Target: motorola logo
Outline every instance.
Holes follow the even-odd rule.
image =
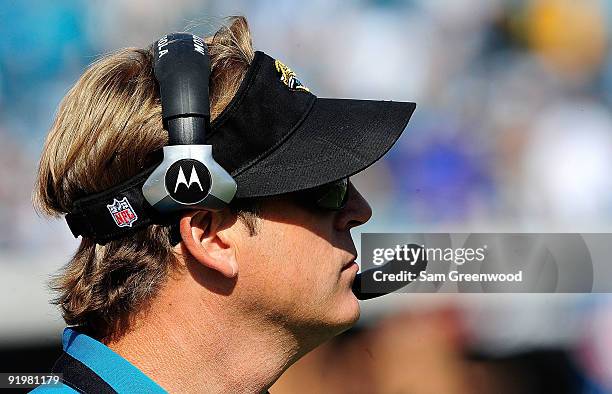
[[[189,159],[183,159],[172,164],[166,173],[165,180],[166,189],[171,197],[177,202],[185,204],[194,204],[204,199],[208,194],[210,190],[211,182],[210,174],[206,166],[197,160]]]
[[[178,191],[179,186],[184,185],[189,189],[193,183],[197,185],[202,192],[203,189],[195,168],[195,165],[192,166],[192,169],[190,174],[189,181],[185,178],[183,167],[179,165],[179,171],[177,179],[175,184],[175,188],[174,193]]]

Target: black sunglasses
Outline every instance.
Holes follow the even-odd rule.
[[[312,206],[323,209],[336,211],[343,209],[347,202],[349,194],[349,178],[345,178],[310,189],[303,190],[296,193],[300,200]]]

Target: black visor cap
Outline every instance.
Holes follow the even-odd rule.
[[[351,176],[370,166],[387,152],[401,135],[416,107],[415,103],[406,102],[319,98],[303,88],[294,89],[295,83],[286,83],[286,75],[279,71],[278,63],[266,54],[258,51],[232,101],[213,123],[206,142],[213,145],[213,157],[234,177],[238,186],[236,198],[262,197],[287,193],[311,188]]]

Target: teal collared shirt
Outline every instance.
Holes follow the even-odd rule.
[[[63,350],[71,356],[89,368],[115,390],[119,393],[166,393],[166,391],[136,367],[102,343],[84,334],[67,327],[63,333]],[[61,386],[40,386],[32,391],[37,394],[42,393],[57,394],[78,392],[66,385]]]

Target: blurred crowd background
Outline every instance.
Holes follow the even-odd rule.
[[[39,155],[59,101],[88,65],[101,55],[126,46],[146,46],[168,31],[187,30],[205,35],[215,31],[225,15],[244,14],[250,23],[255,47],[283,60],[317,96],[415,101],[419,105],[404,135],[384,159],[354,181],[373,206],[374,219],[353,233],[357,244],[360,232],[502,232],[611,232],[612,228],[612,24],[612,3],[601,0],[325,0],[301,1],[119,0],[77,1],[3,0],[0,5],[0,285],[0,352],[4,361],[1,371],[16,367],[41,372],[57,350],[62,323],[59,313],[47,303],[51,295],[45,286],[49,275],[64,263],[77,245],[63,221],[42,219],[33,210],[30,197]],[[612,299],[605,295],[423,295],[397,294],[363,304],[363,319],[357,328],[296,364],[278,383],[273,393],[292,392],[307,380],[315,392],[398,392],[431,393],[478,392],[612,392],[612,339],[606,334],[612,326]]]

